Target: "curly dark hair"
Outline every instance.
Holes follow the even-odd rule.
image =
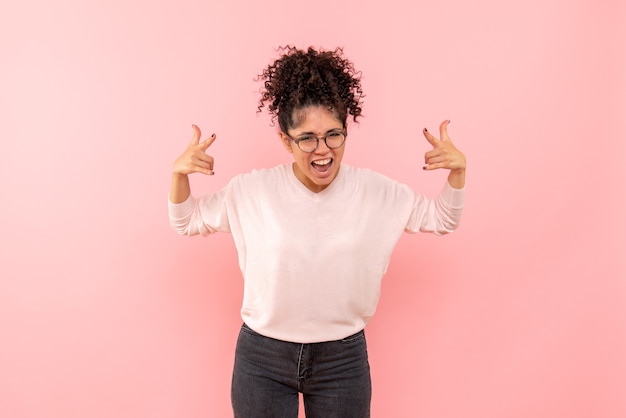
[[[256,80],[264,82],[258,107],[258,113],[266,106],[272,118],[272,125],[277,118],[280,128],[285,132],[299,124],[297,111],[308,106],[325,106],[336,114],[345,127],[349,114],[356,123],[362,111],[362,100],[364,96],[361,86],[361,73],[356,71],[352,63],[343,56],[343,49],[338,47],[333,51],[316,50],[310,47],[305,52],[289,45],[277,48],[281,53],[280,57],[264,69]]]

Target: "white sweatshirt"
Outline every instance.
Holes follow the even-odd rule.
[[[464,189],[453,189],[447,182],[436,200],[414,193],[409,187],[366,169],[358,169],[342,164],[336,179],[323,191],[315,193],[306,188],[294,175],[292,165],[288,164],[236,176],[219,192],[195,198],[191,196],[181,204],[168,203],[171,226],[181,234],[192,235],[231,231],[238,252],[239,264],[244,280],[244,293],[241,317],[247,325],[260,334],[280,340],[303,343],[321,342],[340,339],[362,330],[374,314],[379,299],[381,280],[387,269],[392,252],[402,232],[431,232],[442,234],[451,232],[458,226],[464,201]]]

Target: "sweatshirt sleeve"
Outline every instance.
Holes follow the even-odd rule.
[[[453,189],[447,181],[436,199],[430,199],[420,195],[416,195],[411,214],[408,222],[405,231],[410,233],[423,232],[431,232],[437,235],[442,235],[453,232],[459,225],[465,198],[465,188],[461,189]]]
[[[170,226],[179,234],[191,236],[200,234],[204,236],[217,232],[230,232],[227,207],[226,202],[227,191],[224,189],[221,191],[196,198],[190,195],[186,201],[176,204],[168,200],[168,209]]]

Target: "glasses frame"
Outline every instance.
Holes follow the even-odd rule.
[[[316,135],[311,134],[307,134],[304,136],[308,138],[313,136],[316,140],[316,145],[314,149],[310,151],[303,150],[300,146],[300,142],[306,138],[295,138],[291,137],[287,132],[283,132],[287,137],[295,143],[302,152],[308,153],[312,153],[316,151],[319,147],[320,140],[321,138],[329,149],[337,149],[342,147],[345,143],[347,136],[347,129],[341,130],[333,130],[325,134],[324,136],[320,137]],[[327,139],[330,135],[338,133],[343,134],[344,138],[342,142],[339,146],[334,147],[330,147],[327,142]]]

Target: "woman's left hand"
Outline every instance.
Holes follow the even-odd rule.
[[[464,170],[466,167],[466,159],[463,153],[458,150],[451,141],[447,131],[450,121],[446,120],[440,124],[440,139],[435,138],[425,127],[423,131],[425,137],[429,143],[433,146],[432,150],[425,153],[425,161],[424,170],[448,169],[453,170]]]
[[[451,170],[448,179],[453,188],[464,188],[465,180],[466,159],[464,154],[457,149],[451,141],[447,131],[450,121],[446,120],[440,124],[440,139],[435,138],[425,127],[423,132],[426,139],[432,145],[433,149],[425,153],[425,164],[422,169],[426,170],[447,169]]]

